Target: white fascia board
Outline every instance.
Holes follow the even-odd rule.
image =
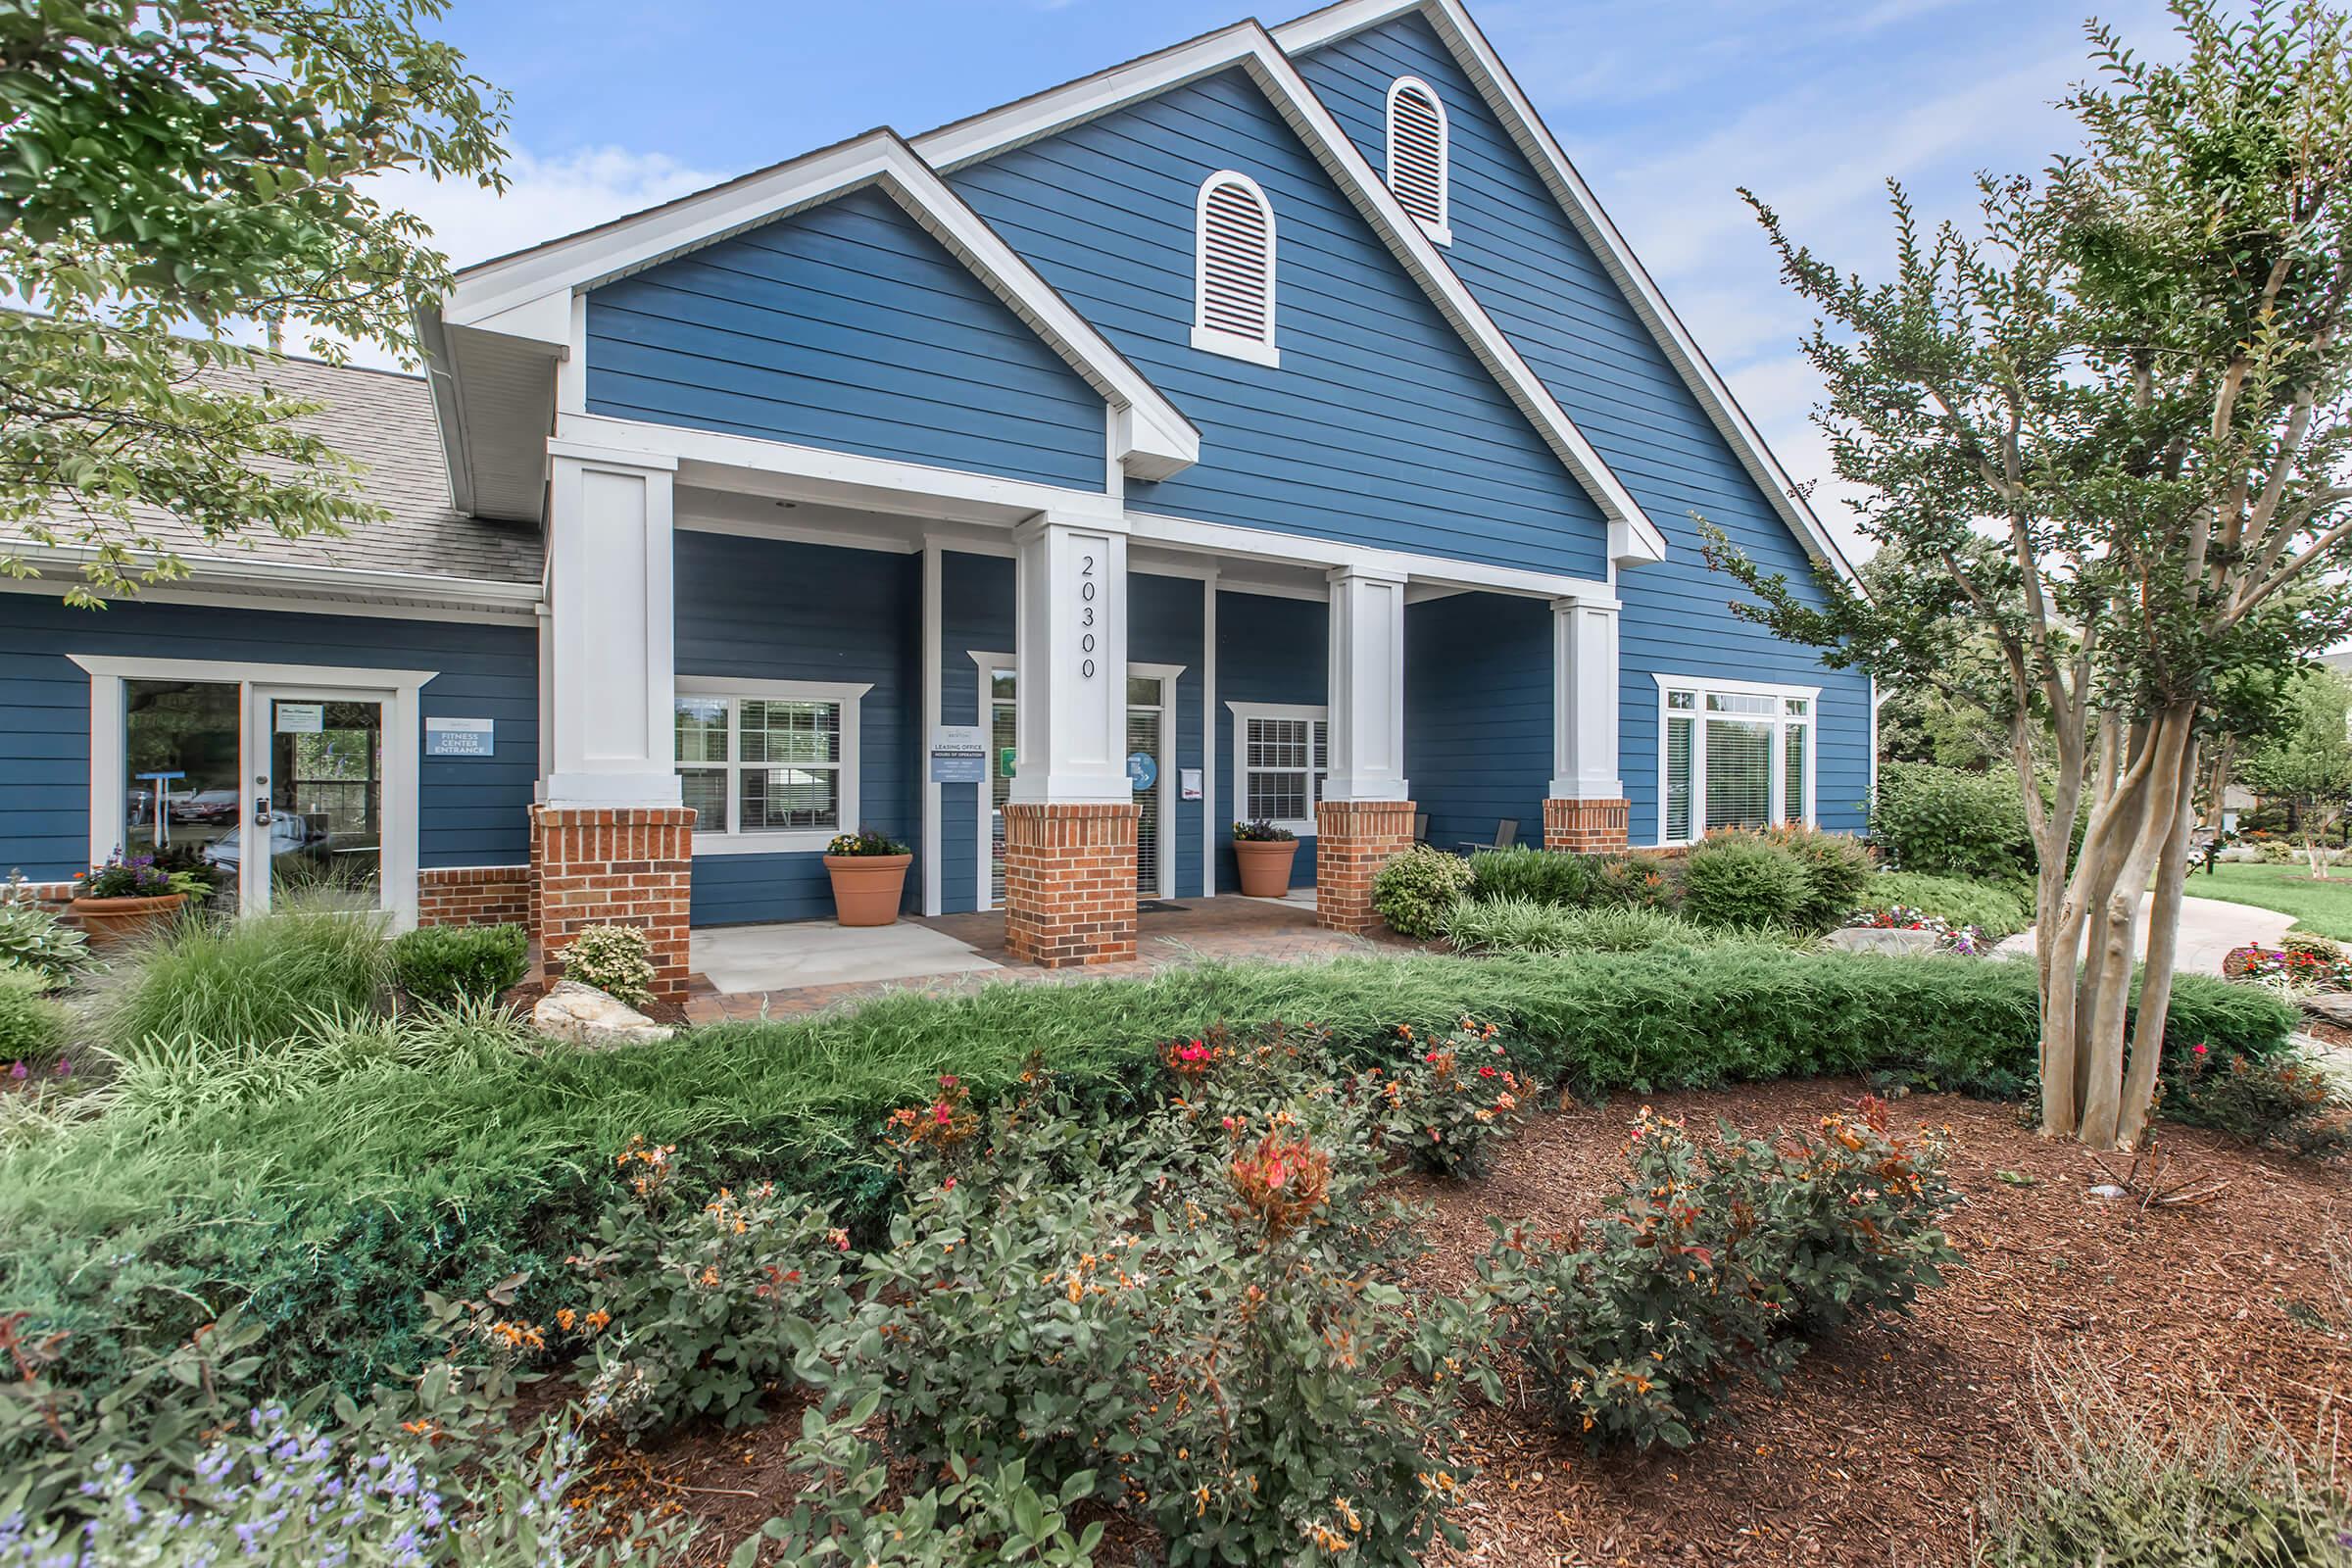
[[[443,605],[453,610],[528,617],[544,600],[542,583],[347,568],[304,563],[273,563],[262,556],[240,560],[181,555],[188,576],[120,597],[126,600],[169,599],[177,593],[207,591],[216,596],[232,596],[239,591],[260,595],[307,591],[321,595],[321,603],[307,608],[332,614],[355,604]],[[13,553],[45,576],[29,580],[30,586],[52,580],[47,574],[77,571],[89,554],[78,549],[33,546]],[[62,593],[71,585],[61,578],[53,585]]]
[[[944,173],[1233,66],[1244,66],[1320,163],[1600,508],[1609,525],[1611,558],[1629,564],[1664,559],[1665,538],[1446,262],[1418,220],[1404,211],[1304,81],[1271,34],[1255,22],[1247,22],[916,138],[913,150]]]
[[[1248,560],[1399,580],[1549,599],[1574,598],[1580,602],[1613,607],[1618,602],[1607,584],[1588,579],[1350,544],[1308,536],[1129,511],[1125,514],[1132,540],[1215,556],[1225,588],[1239,589],[1240,578],[1230,574],[1230,562]],[[1322,590],[1300,590],[1303,597],[1323,598]]]
[[[1859,587],[1858,575],[1836,539],[1778,462],[1726,384],[1695,342],[1459,0],[1345,0],[1274,29],[1281,48],[1295,55],[1411,12],[1423,12],[1598,258],[1753,480],[1811,555]]]
[[[622,220],[462,272],[441,310],[442,322],[570,349],[574,298],[587,290],[870,184],[877,186],[982,281],[1120,415],[1114,458],[1135,477],[1163,478],[1199,461],[1200,432],[1167,399],[975,213],[893,131],[882,129]]]

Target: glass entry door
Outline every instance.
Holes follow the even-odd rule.
[[[1161,870],[1167,824],[1163,821],[1165,794],[1160,777],[1169,761],[1162,754],[1164,681],[1155,676],[1130,676],[1126,733],[1133,802],[1141,808],[1137,842],[1137,890],[1139,897],[1153,898],[1166,896]],[[1139,758],[1149,761],[1140,771],[1136,764]]]
[[[989,683],[989,750],[988,754],[990,884],[987,907],[1002,907],[1004,898],[1004,809],[1012,783],[1015,740],[1015,673],[1007,666],[982,672]]]
[[[248,910],[266,909],[289,896],[333,907],[371,909],[384,907],[385,721],[387,703],[381,695],[256,686],[252,698],[253,793],[247,817],[213,853],[225,856],[241,877]]]

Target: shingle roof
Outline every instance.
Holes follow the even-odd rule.
[[[280,357],[219,372],[222,384],[249,387],[260,382],[287,396],[325,406],[297,423],[367,468],[359,481],[362,495],[390,514],[386,519],[355,529],[345,538],[313,536],[291,542],[260,529],[221,543],[208,543],[189,525],[157,510],[138,509],[138,525],[199,569],[204,559],[232,563],[241,568],[280,564],[514,582],[536,582],[542,575],[543,545],[537,530],[462,516],[452,507],[429,389],[420,376]],[[62,542],[71,543],[71,533],[61,525]]]

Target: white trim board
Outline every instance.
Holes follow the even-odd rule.
[[[112,596],[114,605],[149,602],[247,608],[298,612],[471,623],[520,623],[530,619],[544,600],[542,583],[344,568],[302,563],[272,563],[259,556],[247,562],[206,557],[183,557],[190,576]],[[61,596],[81,585],[78,573],[84,552],[33,547],[14,552],[44,575],[24,579],[0,577],[0,590]]]
[[[1423,13],[1590,247],[1594,252],[1759,489],[1812,556],[1858,587],[1859,577],[1836,538],[1818,516],[1644,269],[1460,0],[1344,0],[1273,28],[1278,47],[1295,56],[1404,15]]]
[[[382,700],[384,710],[382,797],[380,804],[379,877],[385,907],[398,931],[416,924],[420,804],[420,689],[436,677],[437,671],[74,654],[66,657],[90,676],[89,789],[87,827],[90,865],[100,864],[124,841],[125,710],[123,681],[134,678],[233,684],[238,688],[239,831],[251,829],[256,802],[254,760],[247,755],[256,690],[262,688],[310,688],[354,698]],[[256,884],[240,873],[241,903],[256,907]]]
[[[1236,777],[1235,798],[1237,819],[1247,819],[1250,775],[1247,724],[1254,718],[1298,720],[1325,724],[1328,745],[1329,706],[1230,701],[1224,705],[1233,719],[1235,738],[1233,753]],[[1306,839],[1318,838],[1318,820],[1312,811],[1319,795],[1314,783],[1318,772],[1328,774],[1328,767],[1318,771],[1313,764],[1312,731],[1310,726],[1307,773],[1309,777],[1309,815],[1303,819],[1283,819],[1274,824],[1291,830],[1296,838]],[[1290,769],[1258,769],[1253,771],[1286,771]]]
[[[594,287],[868,185],[879,188],[966,267],[1098,392],[1113,410],[1111,450],[1122,472],[1143,479],[1163,479],[1199,461],[1200,432],[1163,395],[976,214],[896,132],[884,127],[624,219],[461,271],[439,314],[442,325],[519,337],[576,356],[574,299]]]
[[[1256,22],[1246,22],[916,137],[912,148],[944,173],[1233,66],[1243,67],[1354,206],[1589,493],[1609,522],[1611,559],[1630,564],[1664,559],[1664,536],[1445,261],[1418,220],[1404,211],[1267,31]]]

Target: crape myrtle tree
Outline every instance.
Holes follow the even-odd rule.
[[[2259,747],[2238,766],[2245,783],[2267,798],[2286,800],[2294,805],[2298,831],[2314,877],[2326,878],[2328,862],[2324,839],[2341,821],[2352,799],[2352,735],[2346,726],[2352,717],[2352,686],[2331,669],[2314,668],[2298,671],[2286,685],[2283,715]]]
[[[1708,556],[1754,596],[1744,614],[1894,685],[1928,685],[1992,715],[2006,732],[2037,850],[2042,1129],[2099,1148],[2136,1147],[2147,1130],[2173,976],[2199,743],[2242,671],[2290,662],[2344,635],[2348,476],[2346,303],[2352,291],[2352,68],[2344,14],[2310,2],[2236,16],[2211,0],[2175,0],[2177,65],[2136,56],[2106,26],[2087,27],[2095,74],[2063,100],[2083,127],[2083,147],[2035,177],[1981,177],[1981,227],[1923,229],[1899,187],[1893,189],[1894,276],[1880,283],[1841,273],[1794,241],[1772,210],[1749,194],[1791,285],[1820,313],[1805,349],[1828,388],[1816,416],[1830,437],[1834,471],[1862,493],[1860,527],[1879,546],[1902,548],[1915,569],[1868,599],[1822,571],[1814,597],[1760,569],[1711,529]],[[2128,1040],[2141,895],[2154,883],[2136,1035]]]
[[[295,422],[315,406],[271,391],[247,341],[294,328],[318,356],[337,363],[354,343],[411,355],[414,305],[444,287],[449,270],[418,219],[382,202],[373,177],[402,170],[499,188],[506,98],[466,70],[463,56],[423,30],[446,11],[436,0],[0,0],[0,571],[28,577],[36,566],[8,537],[79,555],[76,604],[185,574],[160,519],[214,545],[249,530],[289,538],[342,531],[378,515],[356,492],[356,467]]]

